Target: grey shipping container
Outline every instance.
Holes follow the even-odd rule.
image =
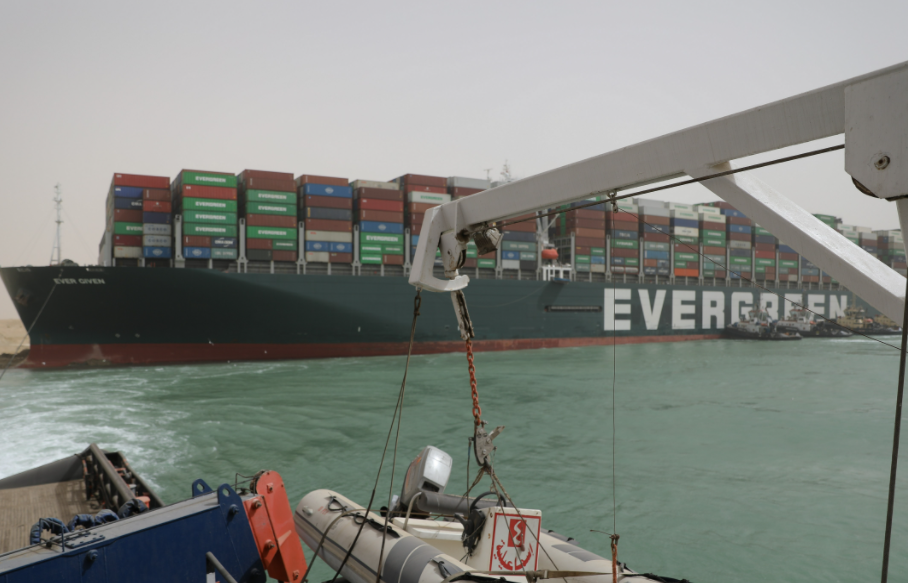
[[[351,221],[353,217],[353,211],[346,209],[326,208],[308,207],[306,210],[306,218],[326,220],[332,220]]]
[[[489,180],[463,177],[456,177],[447,177],[447,186],[450,187],[473,188],[478,189],[489,189],[491,186],[491,181]]]

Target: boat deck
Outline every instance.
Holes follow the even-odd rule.
[[[96,513],[101,509],[95,501],[86,500],[84,480],[76,480],[25,487],[0,490],[0,553],[4,553],[28,546],[29,530],[40,518],[55,517],[66,523],[74,516],[81,513]]]

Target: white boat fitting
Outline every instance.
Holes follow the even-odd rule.
[[[379,583],[378,569],[383,583],[448,583],[459,580],[490,582],[527,583],[528,579],[558,579],[568,583],[608,583],[613,581],[612,561],[582,548],[573,540],[542,527],[542,512],[534,509],[513,508],[490,492],[471,498],[443,493],[451,470],[451,456],[428,445],[410,465],[401,496],[396,497],[385,532],[385,517],[371,512],[337,492],[323,489],[308,493],[297,505],[294,516],[297,532],[304,543],[350,583]],[[617,566],[617,580],[629,583],[676,582],[680,580],[636,573],[620,562]]]

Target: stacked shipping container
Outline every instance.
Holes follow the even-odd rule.
[[[673,272],[676,277],[699,277],[700,273],[699,250],[700,235],[699,216],[692,205],[673,203],[669,203],[671,233],[673,238]]]
[[[113,255],[114,259],[120,259],[120,265],[124,265],[124,260],[130,260],[129,264],[137,266],[139,258],[146,258],[146,266],[158,266],[169,265],[172,254],[171,207],[169,191],[169,178],[163,177],[115,173],[112,179],[107,201],[107,229],[112,232]]]
[[[606,209],[603,214],[608,240],[608,250],[611,272],[614,273],[635,275],[640,273],[640,244],[641,224],[640,209],[630,201],[620,201],[616,212],[605,202],[601,208]],[[605,258],[600,259],[595,248],[591,248],[591,270],[605,272]],[[601,263],[602,269],[596,268]]]
[[[671,276],[671,214],[664,202],[642,199],[638,199],[638,213],[640,224],[640,240],[643,246],[643,274],[650,276]]]
[[[302,175],[295,180],[298,188],[300,214],[305,222],[305,257],[307,262],[316,263],[353,263],[353,193],[347,178],[307,175]]]
[[[447,177],[447,191],[453,201],[487,190],[492,185],[489,180],[461,177]],[[494,269],[496,265],[496,253],[493,252],[480,257],[474,242],[470,240],[467,246],[467,258],[464,263],[464,268],[473,268]],[[528,257],[532,253],[535,261],[537,250],[537,244],[535,240],[531,242],[521,241],[510,241],[504,240],[501,246],[502,252],[516,252],[521,253],[523,257]],[[413,249],[418,241],[418,236],[414,236]]]
[[[240,211],[245,220],[245,257],[251,261],[266,261],[295,262],[298,258],[298,229],[296,184],[292,173],[287,173],[251,170],[245,170],[237,176]],[[234,245],[234,258],[237,250]]]
[[[403,191],[393,182],[355,180],[351,185],[355,210],[355,217],[359,225],[359,248],[360,262],[364,265],[402,265],[405,245],[404,238],[404,221],[405,207]]]
[[[718,207],[702,205],[697,205],[695,212],[697,213],[703,254],[702,273],[704,278],[726,278],[728,261],[727,252],[727,219]]]
[[[407,174],[392,180],[404,194],[404,200],[406,201],[405,224],[397,225],[388,225],[388,228],[400,229],[401,243],[405,226],[410,229],[411,236],[420,236],[425,214],[428,209],[450,201],[452,196],[447,193],[447,178],[441,177],[413,174]],[[415,253],[417,239],[411,239],[411,262]],[[376,224],[375,229],[379,228],[384,225]],[[401,265],[404,257],[400,256]]]
[[[171,185],[175,213],[182,213],[182,254],[185,259],[203,259],[236,260],[236,239],[238,235],[237,218],[237,180],[234,175],[226,173],[182,170]]]

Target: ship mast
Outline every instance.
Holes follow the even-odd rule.
[[[60,265],[61,261],[61,226],[63,222],[62,217],[62,195],[59,183],[54,187],[55,191],[55,195],[54,199],[56,211],[56,230],[54,242],[51,254],[50,265]]]

